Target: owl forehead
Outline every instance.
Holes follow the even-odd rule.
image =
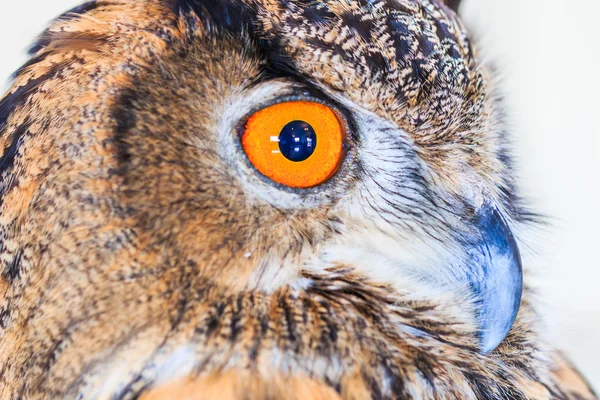
[[[457,130],[471,129],[481,118],[481,111],[485,96],[485,83],[480,72],[465,29],[452,11],[436,1],[390,0],[367,0],[279,1],[265,0],[259,11],[259,20],[268,38],[277,43],[279,50],[299,72],[346,96],[362,106],[395,121],[402,127],[416,133],[425,125],[429,131],[447,129],[454,125]]]

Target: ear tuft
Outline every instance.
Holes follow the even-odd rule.
[[[458,9],[461,2],[461,0],[442,0],[442,2],[446,4],[448,7],[452,9],[456,12],[458,12]]]

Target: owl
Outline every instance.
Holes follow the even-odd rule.
[[[452,2],[437,0],[96,0],[87,2],[56,19],[31,48],[31,59],[15,73],[12,85],[0,104],[0,399],[349,399],[596,399],[595,395],[546,334],[520,254],[526,231],[540,220],[521,200],[511,165],[509,137],[491,68],[483,63]]]

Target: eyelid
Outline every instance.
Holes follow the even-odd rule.
[[[276,104],[293,101],[303,101],[319,103],[328,107],[335,113],[343,128],[346,133],[344,142],[345,150],[352,147],[357,138],[353,122],[348,111],[342,106],[336,102],[330,99],[324,99],[325,96],[319,96],[306,89],[296,89],[289,94],[276,98],[252,108],[241,119],[237,126],[236,132],[240,138],[248,119],[257,112],[261,110]]]

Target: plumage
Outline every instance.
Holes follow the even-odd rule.
[[[31,49],[31,60],[15,74],[14,82],[0,104],[0,399],[91,398],[132,399],[203,398],[376,399],[597,399],[555,344],[547,341],[526,277],[522,288],[519,247],[525,240],[520,234],[537,220],[520,199],[511,167],[509,140],[491,72],[484,65],[456,12],[457,4],[427,0],[92,0],[55,20]],[[304,190],[274,183],[256,171],[243,152],[238,135],[246,118],[258,109],[284,98],[315,98],[337,110],[346,123],[348,147],[337,173],[323,185]]]

